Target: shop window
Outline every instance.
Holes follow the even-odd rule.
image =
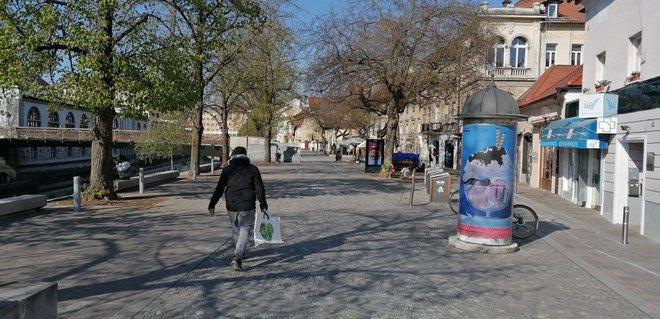
[[[572,101],[574,102],[567,103],[566,106],[565,114],[565,118],[577,117],[579,112],[579,101]]]
[[[545,67],[547,68],[556,63],[557,48],[557,44],[552,43],[548,43],[547,45],[546,43],[546,56]]]
[[[642,37],[641,33],[629,38],[629,59],[628,57],[629,62],[628,71],[629,71],[627,76],[630,76],[636,73],[638,75],[641,70],[642,60]]]
[[[522,68],[526,67],[526,56],[528,45],[527,40],[521,37],[517,37],[512,41],[510,59],[510,63],[511,67]]]
[[[582,63],[582,44],[574,44],[572,45],[571,56],[571,65],[581,65]]]
[[[547,17],[550,18],[557,18],[558,16],[558,4],[556,3],[551,3],[547,5]]]
[[[506,46],[505,44],[505,40],[501,38],[499,38],[496,43],[492,48],[492,50],[489,55],[489,63],[494,67],[504,67],[504,59]]]
[[[49,113],[48,122],[48,127],[60,127],[59,116],[57,112],[51,112],[53,113]]]
[[[596,81],[607,80],[604,78],[606,63],[606,52],[603,52],[599,54],[598,53],[597,58],[595,72],[595,79]]]
[[[74,116],[72,112],[70,112],[66,115],[65,120],[65,127],[68,128],[75,128],[75,121]]]
[[[31,107],[28,112],[27,119],[27,126],[30,127],[39,127],[41,126],[40,113],[37,107]]]
[[[89,120],[86,114],[83,114],[81,117],[80,124],[80,128],[88,128],[89,126]]]

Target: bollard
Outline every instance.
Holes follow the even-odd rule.
[[[144,168],[140,168],[139,171],[139,192],[141,195],[144,191]]]
[[[629,243],[628,240],[628,235],[629,215],[629,207],[624,205],[623,209],[623,213],[622,234],[622,244],[626,245]]]
[[[413,206],[413,202],[415,186],[415,173],[416,169],[415,167],[412,171],[411,179],[412,181],[411,185],[410,202],[410,206]]]
[[[211,175],[215,174],[214,173],[214,159],[215,158],[211,157]]]
[[[80,212],[81,210],[81,191],[80,176],[74,176],[73,179],[73,201],[74,211],[76,212]]]

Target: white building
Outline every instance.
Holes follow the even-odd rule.
[[[613,223],[622,223],[623,211],[626,206],[630,208],[630,225],[639,225],[639,233],[660,241],[660,175],[655,160],[660,151],[660,42],[657,37],[660,30],[660,20],[656,17],[660,9],[660,0],[582,0],[586,14],[586,30],[584,52],[584,73],[583,90],[591,93],[597,90],[605,90],[618,96],[618,133],[612,136],[607,151],[603,154],[601,167],[602,185],[602,203],[601,214]],[[579,105],[582,110],[587,105]]]

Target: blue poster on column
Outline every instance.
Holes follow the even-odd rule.
[[[470,124],[464,126],[463,132],[462,169],[460,189],[460,214],[466,217],[480,217],[498,219],[506,219],[510,217],[514,186],[515,148],[516,130],[515,126],[488,124]],[[503,225],[509,222],[502,220]]]

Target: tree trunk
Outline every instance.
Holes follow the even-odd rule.
[[[229,158],[230,137],[228,133],[228,117],[229,113],[227,109],[225,108],[223,109],[222,122],[222,165],[223,167],[227,165]]]
[[[265,139],[265,143],[264,148],[265,146],[264,160],[266,163],[270,163],[271,161],[271,148],[272,134],[270,130],[270,128]]]
[[[94,121],[91,157],[90,184],[85,193],[94,198],[103,198],[116,199],[116,194],[113,183],[113,170],[112,147],[113,132],[112,129],[115,113],[113,108],[109,108],[94,116]]]
[[[204,97],[203,80],[203,68],[202,64],[198,64],[195,69],[194,81],[199,84],[200,88],[198,88],[197,97],[197,101],[194,108],[193,131],[191,145],[191,156],[189,168],[189,176],[198,175],[199,173],[200,157],[200,149],[204,127],[203,128],[202,120],[204,105],[203,101]]]
[[[114,6],[107,4],[101,8],[102,14],[99,16],[97,28],[106,36],[102,42],[103,49],[99,69],[104,92],[108,92],[104,104],[93,113],[94,122],[93,133],[90,178],[90,183],[89,187],[86,191],[86,197],[115,199],[117,198],[113,183],[113,163],[112,154],[113,124],[116,113],[114,107],[115,88],[114,86],[115,82],[113,65],[114,61],[114,44],[113,35],[114,13]]]
[[[398,129],[399,123],[399,114],[397,110],[396,103],[392,102],[388,107],[387,114],[388,119],[386,124],[387,130],[385,137],[384,153],[384,164],[393,164],[393,154],[395,149],[396,137],[396,133]]]

